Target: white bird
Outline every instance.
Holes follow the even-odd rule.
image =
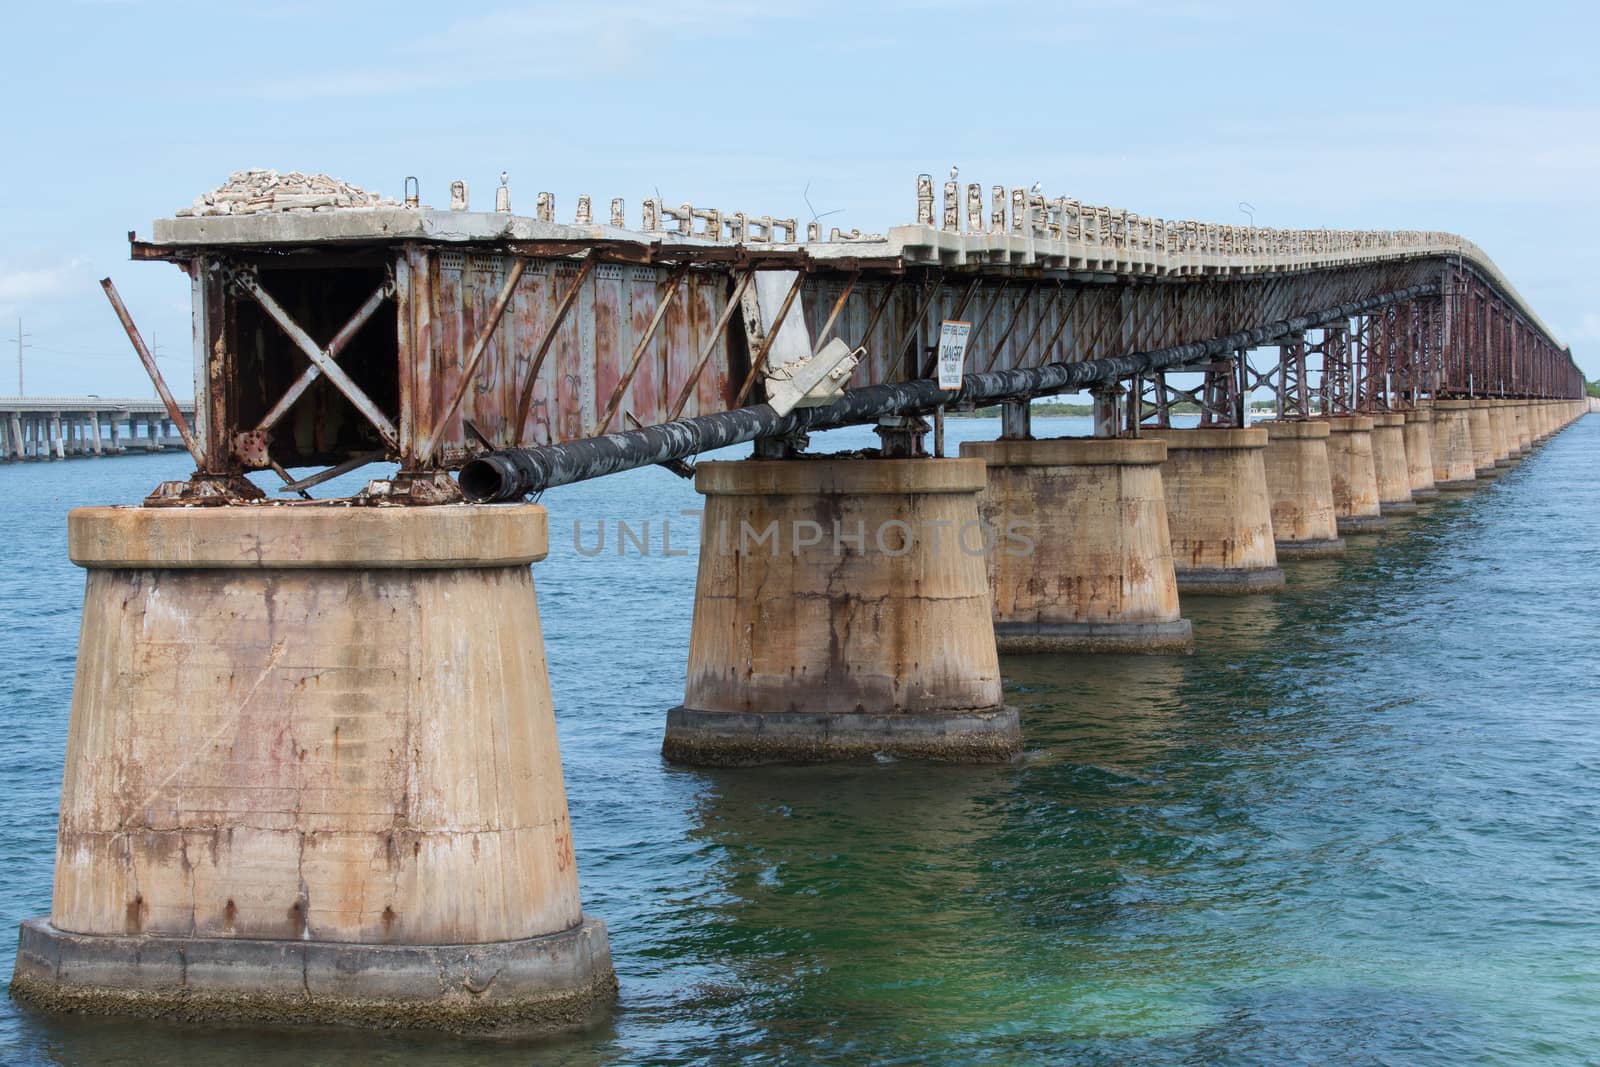
[[[952,165],[950,172],[950,180],[954,181],[957,179],[959,171],[958,166]]]
[[[501,186],[507,185],[508,181],[508,172],[504,170],[501,170],[499,178]]]
[[[1034,194],[1038,194],[1042,193],[1042,182],[1036,181],[1031,188],[1030,192]]]

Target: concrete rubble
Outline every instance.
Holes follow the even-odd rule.
[[[281,175],[271,169],[249,169],[232,173],[224,184],[195,198],[191,206],[178,209],[174,214],[179,217],[201,217],[295,211],[322,211],[340,208],[398,207],[398,201],[323,174],[306,174],[296,171]]]

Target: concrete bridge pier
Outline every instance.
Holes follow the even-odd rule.
[[[978,500],[979,516],[990,529],[1025,534],[1032,543],[1028,551],[1007,551],[1007,543],[986,555],[997,648],[1003,654],[1044,652],[1187,653],[1194,649],[1190,623],[1181,617],[1161,469],[1168,448],[1159,440],[1095,438],[1091,439],[1015,440],[962,443],[960,455],[985,461],[988,481]]]
[[[1371,440],[1376,483],[1381,515],[1414,513],[1418,508],[1412,498],[1409,469],[1404,437],[1405,414],[1397,412],[1381,412],[1372,414]]]
[[[1268,438],[1263,429],[1217,428],[1177,429],[1142,427],[1141,436],[1166,441],[1167,457],[1162,470],[1177,583],[1180,594],[1243,595],[1280,590],[1286,583],[1276,555],[1264,459]]]
[[[1413,501],[1419,501],[1437,498],[1440,494],[1436,487],[1433,469],[1433,411],[1427,407],[1420,407],[1404,412],[1403,437],[1407,467],[1407,475]]]
[[[1280,559],[1327,557],[1345,552],[1345,542],[1338,535],[1334,512],[1327,446],[1329,435],[1328,422],[1321,420],[1287,420],[1256,423],[1269,435],[1264,460],[1276,554]]]
[[[69,551],[88,576],[68,738],[50,915],[23,923],[11,993],[53,1011],[476,1031],[535,1031],[576,1027],[604,1009],[616,990],[603,922],[583,914],[530,566],[547,552],[546,513],[536,505],[345,508],[340,507],[80,508],[69,515]]]
[[[1343,535],[1379,533],[1387,527],[1387,521],[1382,517],[1372,443],[1373,419],[1367,416],[1339,416],[1327,419],[1330,429],[1328,448],[1333,500],[1338,532]]]
[[[1494,432],[1496,465],[1502,468],[1512,466],[1520,456],[1515,430],[1514,417],[1510,408],[1510,401],[1502,398],[1491,399],[1489,408],[1491,427]]]
[[[1433,404],[1432,445],[1435,488],[1442,492],[1461,492],[1473,489],[1476,484],[1476,452],[1472,436],[1471,401],[1463,399],[1450,400],[1436,400]]]
[[[1475,476],[1480,479],[1493,477],[1500,472],[1497,468],[1499,435],[1491,411],[1491,402],[1487,399],[1479,398],[1471,401],[1469,412]]]
[[[1524,455],[1530,452],[1534,444],[1532,434],[1530,415],[1530,405],[1528,401],[1519,399],[1512,402],[1512,412],[1519,452]]]
[[[980,521],[976,502],[987,477],[982,459],[916,458],[850,459],[801,457],[698,463],[695,484],[706,499],[684,704],[669,710],[662,755],[676,762],[716,766],[842,760],[884,753],[907,758],[976,763],[1009,760],[1021,750],[1017,709],[1004,706],[984,554],[1029,551],[1024,531],[988,530]]]

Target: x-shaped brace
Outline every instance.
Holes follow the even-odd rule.
[[[335,361],[343,349],[394,290],[393,281],[387,281],[375,291],[325,348],[319,347],[270,294],[262,288],[252,271],[235,271],[232,276],[233,284],[252,297],[302,351],[311,363],[256,428],[264,432],[279,420],[319,375],[324,375],[371,424],[391,449],[399,450],[397,428]]]

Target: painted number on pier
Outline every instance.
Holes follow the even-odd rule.
[[[956,390],[960,389],[964,366],[964,356],[971,324],[967,322],[945,320],[941,323],[938,356],[938,376],[941,389]]]

